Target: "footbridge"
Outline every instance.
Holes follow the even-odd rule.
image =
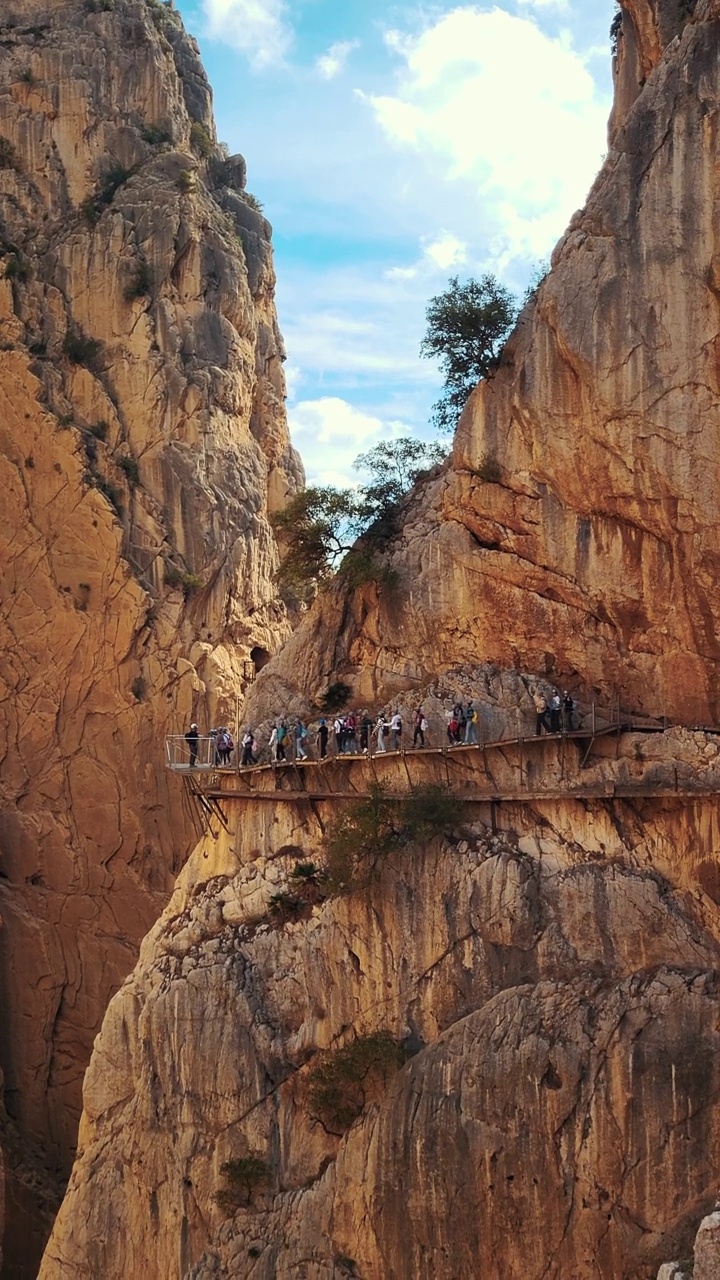
[[[718,794],[720,787],[713,776],[651,750],[645,760],[629,735],[662,736],[668,731],[662,722],[638,718],[599,722],[592,715],[585,726],[573,731],[529,737],[517,736],[470,744],[330,755],[322,759],[295,759],[246,767],[201,762],[212,740],[198,742],[198,762],[191,768],[184,739],[168,739],[168,768],[181,776],[198,811],[206,823],[214,816],[227,828],[231,806],[244,802],[317,806],[322,802],[347,803],[370,796],[373,785],[381,785],[390,797],[402,798],[410,788],[440,782],[459,802],[490,805],[493,826],[498,805],[550,801],[630,800],[645,797],[685,799]],[[704,729],[703,733],[720,734],[720,730]]]

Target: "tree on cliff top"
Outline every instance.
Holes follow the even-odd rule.
[[[442,395],[433,408],[433,422],[443,432],[452,432],[471,391],[480,379],[488,377],[497,367],[502,346],[517,318],[518,308],[515,296],[491,274],[486,274],[478,281],[471,279],[461,286],[457,276],[450,278],[447,291],[430,299],[427,309],[427,331],[420,348],[421,357],[438,358],[445,380]]]
[[[325,581],[335,572],[341,572],[353,586],[370,579],[389,582],[387,569],[374,559],[374,554],[394,532],[400,500],[426,469],[441,460],[445,451],[437,442],[428,443],[406,437],[381,443],[355,459],[353,466],[369,474],[369,482],[354,489],[312,486],[296,494],[284,509],[273,517],[273,525],[279,533],[284,554],[279,577],[280,585],[296,602],[308,599],[318,583]],[[363,539],[364,545],[354,546],[357,539]]]

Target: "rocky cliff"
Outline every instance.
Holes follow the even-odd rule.
[[[283,350],[274,310],[271,229],[246,189],[244,159],[227,155],[216,143],[208,85],[195,47],[171,6],[138,0],[7,0],[0,16],[0,392],[1,551],[0,878],[2,1023],[0,1045],[8,1123],[27,1147],[27,1185],[43,1167],[66,1173],[74,1151],[82,1075],[107,1002],[135,961],[139,943],[166,903],[176,871],[196,838],[192,812],[165,780],[164,734],[183,731],[193,714],[204,725],[233,715],[255,655],[275,650],[289,629],[272,582],[278,556],[267,516],[303,478],[289,442],[284,414]],[[27,1240],[19,1209],[8,1223],[19,1227],[22,1254]],[[22,1202],[22,1160],[12,1161]]]
[[[492,832],[487,804],[458,815],[455,835],[390,857],[370,887],[317,904],[299,919],[284,919],[275,907],[299,863],[318,862],[323,833],[338,815],[333,801],[275,805],[227,798],[230,831],[207,837],[183,871],[167,910],[144,944],[138,968],[112,1002],[87,1075],[78,1161],[41,1270],[41,1277],[152,1275],[286,1277],[542,1277],[651,1277],[664,1259],[689,1253],[695,1226],[714,1201],[720,1146],[716,969],[720,958],[717,876],[715,807],[698,800],[552,801],[501,805]],[[324,1055],[380,1031],[404,1045],[410,1058],[383,1088],[369,1090],[353,1127],[318,1110],[311,1081]],[[626,738],[585,765],[588,783],[637,771],[656,783],[676,766],[718,780],[702,741],[669,734],[667,740]],[[222,1165],[253,1156],[267,1165],[270,1177],[229,1215]],[[404,762],[391,756],[383,763],[392,791],[405,784]],[[549,743],[543,777],[560,777],[560,758]],[[480,755],[467,767],[484,770]]]
[[[43,1280],[146,1273],[189,1277],[342,1277],[649,1280],[668,1259],[688,1259],[698,1226],[715,1204],[720,1153],[717,974],[720,956],[717,741],[710,734],[675,730],[543,747],[531,770],[520,743],[487,769],[483,751],[427,758],[431,779],[454,783],[472,769],[502,802],[475,801],[438,836],[395,848],[353,892],[309,891],[342,806],[328,792],[287,798],[301,771],[270,778],[286,795],[222,796],[227,829],[216,821],[183,870],[167,909],[145,940],[138,965],[111,1004],[86,1077],[78,1159],[41,1269]],[[280,709],[308,710],[333,682],[346,681],[360,704],[432,692],[436,714],[447,690],[482,692],[485,724],[524,700],[531,680],[567,681],[583,698],[694,723],[717,716],[718,438],[716,232],[720,0],[687,6],[626,0],[619,51],[614,143],[587,203],[555,252],[552,271],[524,313],[494,379],[476,389],[462,418],[449,463],[409,497],[388,556],[398,587],[333,588],[265,669],[246,702],[251,722]],[[414,778],[415,764],[400,755],[383,763],[383,779],[398,793]],[[347,772],[345,795],[365,793],[372,765],[361,760]],[[618,798],[619,780],[637,780],[636,799]],[[583,783],[571,786],[565,746]]]
[[[462,414],[450,462],[441,475],[411,495],[389,559],[400,583],[392,590],[366,586],[350,594],[339,584],[315,609],[253,691],[248,713],[253,723],[266,710],[307,709],[338,678],[350,684],[359,699],[381,704],[405,690],[424,690],[440,671],[484,661],[537,674],[629,707],[689,723],[711,723],[720,711],[717,484],[720,458],[718,423],[717,159],[719,7],[706,1],[684,16],[683,33],[658,55],[677,5],[627,4],[623,30],[638,28],[657,62],[625,118],[587,202],[552,255],[552,269],[522,316],[494,378],[479,385]]]

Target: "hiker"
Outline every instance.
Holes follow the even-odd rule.
[[[390,724],[390,728],[392,736],[392,749],[398,751],[400,748],[400,739],[402,732],[402,720],[398,711],[395,711],[392,716]]]
[[[220,763],[225,766],[229,766],[234,748],[234,742],[232,736],[226,727],[222,727],[219,732],[217,742],[217,748],[220,759]]]
[[[478,717],[477,712],[472,701],[467,704],[466,716],[465,745],[477,745],[478,741],[477,732],[477,727]]]
[[[294,732],[295,744],[295,751],[296,759],[303,760],[308,760],[307,752],[305,747],[308,737],[308,731],[301,718],[297,720]]]
[[[272,761],[276,763],[278,756],[278,731],[277,724],[273,723],[268,745]]]
[[[415,712],[413,742],[413,748],[417,747],[419,741],[420,748],[425,746],[425,731],[427,728],[427,722],[425,718],[423,709],[421,707]]]
[[[466,722],[464,709],[461,703],[457,703],[453,709],[453,717],[457,723],[456,738],[457,745],[464,740]]]
[[[279,762],[285,762],[286,758],[285,749],[288,737],[288,729],[286,720],[283,718],[277,727],[276,738],[276,760]]]
[[[344,753],[345,737],[345,725],[344,718],[339,715],[334,720],[333,730],[335,737],[336,751],[338,755]]]
[[[356,755],[357,751],[356,720],[354,713],[350,712],[345,719],[345,730],[344,749],[346,753]]]
[[[241,741],[242,749],[241,766],[245,767],[250,766],[256,763],[253,752],[254,744],[252,729],[247,727]]]
[[[316,742],[318,749],[318,754],[320,759],[325,759],[327,755],[328,731],[326,720],[322,717],[319,722],[316,737]]]
[[[188,745],[190,756],[189,763],[189,767],[194,767],[196,763],[197,759],[199,735],[198,725],[193,722],[185,736],[185,740]]]
[[[538,737],[544,732],[548,733],[548,721],[547,717],[548,707],[546,698],[538,688],[532,695],[536,713],[536,721],[535,736]]]
[[[377,745],[377,751],[383,753],[386,751],[385,738],[388,733],[388,726],[383,711],[378,716],[375,729]]]
[[[550,702],[550,733],[561,733],[561,723],[562,701],[558,690],[554,688]]]
[[[449,743],[452,746],[457,745],[459,741],[459,727],[457,719],[453,710],[450,716],[447,727],[447,735]]]
[[[366,709],[363,715],[360,730],[360,748],[363,754],[369,754],[370,736],[373,727],[371,719]]]
[[[562,707],[563,706],[564,727],[566,732],[573,732],[573,723],[574,701],[572,697],[567,690],[564,691]]]

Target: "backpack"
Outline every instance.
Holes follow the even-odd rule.
[[[390,726],[385,722],[382,726],[382,730],[383,736],[387,736],[390,730]]]
[[[420,722],[420,728],[423,733],[428,729],[428,721],[423,717]]]
[[[308,738],[308,733],[307,728],[303,727],[300,736],[301,740],[304,740]]]
[[[474,708],[473,710],[470,717],[471,723],[476,724],[478,719],[477,712]]]
[[[284,725],[280,725],[277,729],[277,734],[276,736],[278,744],[284,741],[287,735],[287,731]]]

